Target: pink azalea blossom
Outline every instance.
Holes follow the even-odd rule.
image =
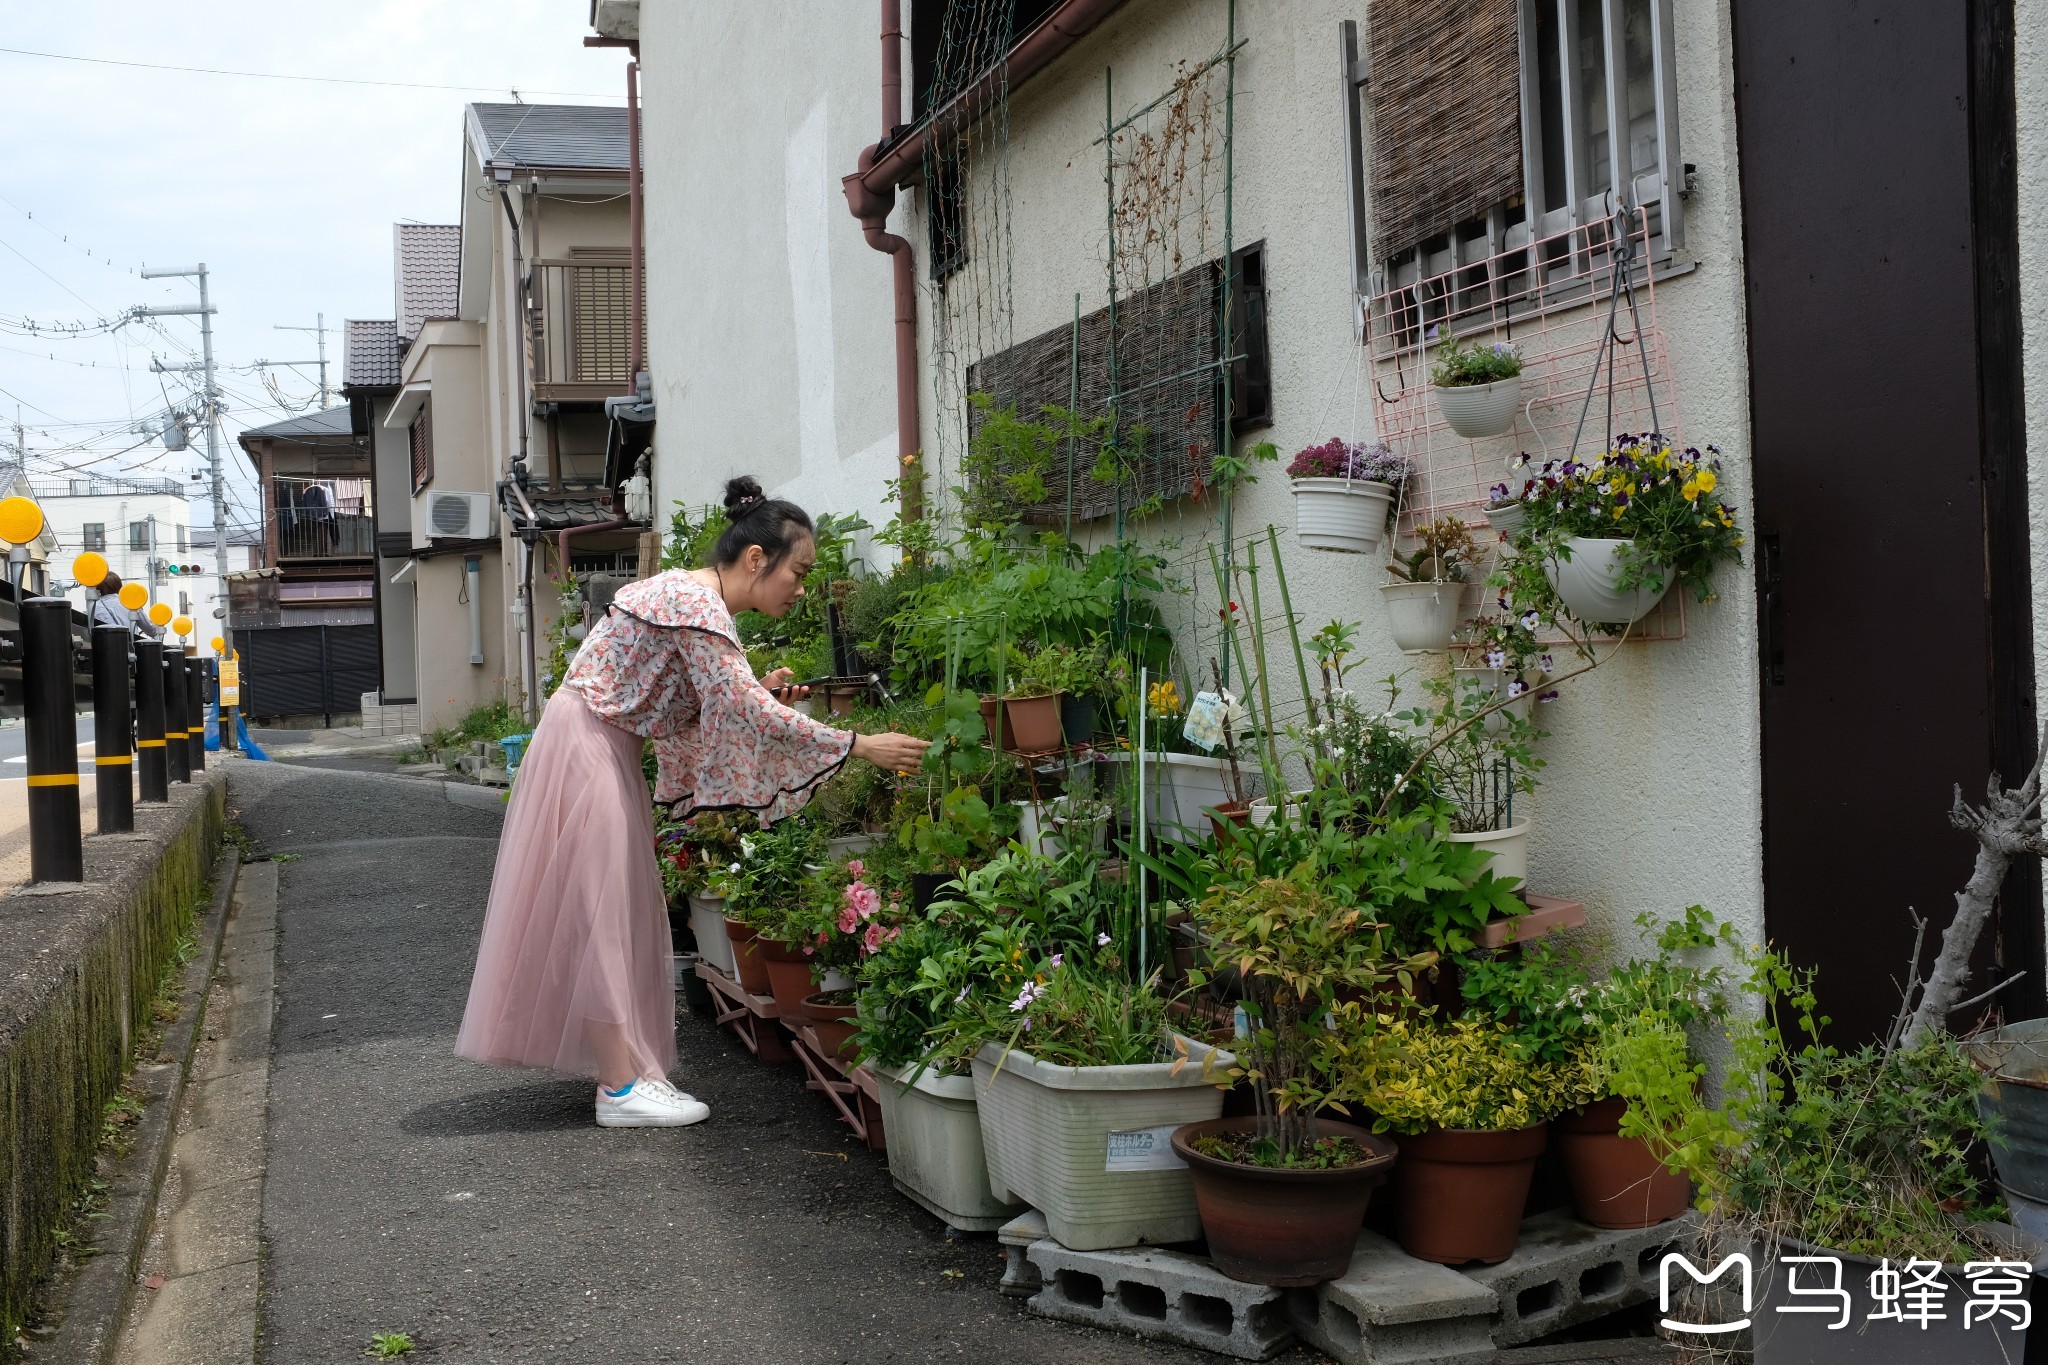
[[[880,898],[875,889],[862,882],[857,881],[847,886],[844,898],[845,905],[864,920],[872,918],[880,908]]]
[[[849,874],[857,880],[864,875],[864,863],[858,859],[851,859],[846,865]]]
[[[842,909],[837,920],[837,926],[842,933],[853,933],[858,928],[860,921],[855,909],[849,905]]]
[[[867,926],[863,939],[863,946],[865,951],[870,954],[877,952],[882,944],[886,940],[884,936],[884,925],[872,923]]]

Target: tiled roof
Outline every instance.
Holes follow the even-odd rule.
[[[396,335],[401,346],[411,344],[426,319],[456,317],[460,259],[460,229],[458,225],[398,224],[394,227],[396,250]]]
[[[621,106],[500,104],[477,103],[467,106],[471,140],[481,159],[500,166],[621,171],[629,169],[626,110]]]
[[[601,493],[586,496],[528,491],[526,500],[533,506],[536,528],[547,533],[614,520],[618,514],[612,510],[609,495]],[[509,491],[500,499],[515,530],[526,528],[525,510]]]
[[[396,323],[391,320],[345,320],[344,389],[390,387],[399,384],[401,373],[401,350],[398,340]]]

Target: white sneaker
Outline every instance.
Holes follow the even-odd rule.
[[[596,1098],[596,1123],[602,1127],[678,1127],[691,1125],[709,1118],[710,1111],[707,1105],[683,1095],[665,1083],[642,1078],[623,1096],[611,1096],[600,1085]]]
[[[650,1076],[640,1078],[635,1085],[650,1085],[673,1100],[682,1103],[695,1103],[695,1097],[676,1088],[663,1077]]]

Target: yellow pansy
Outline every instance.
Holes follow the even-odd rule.
[[[1688,479],[1681,487],[1681,495],[1688,502],[1695,501],[1701,490],[1696,476]]]
[[[1717,477],[1711,469],[1702,468],[1693,477],[1701,492],[1712,492],[1717,485]]]

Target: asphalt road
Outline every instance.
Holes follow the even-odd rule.
[[[792,1068],[764,1068],[704,1019],[680,1019],[681,1085],[713,1106],[713,1120],[690,1130],[600,1130],[592,1123],[592,1082],[480,1067],[452,1056],[503,814],[491,791],[297,763],[237,764],[230,803],[263,852],[285,855],[279,913],[277,1006],[268,1123],[261,1352],[266,1365],[359,1361],[373,1331],[409,1331],[427,1362],[919,1362],[999,1357],[1007,1365],[1211,1362],[1215,1357],[1038,1320],[995,1291],[1002,1260],[992,1236],[947,1241],[940,1224],[892,1190],[883,1157],[864,1150]]]

